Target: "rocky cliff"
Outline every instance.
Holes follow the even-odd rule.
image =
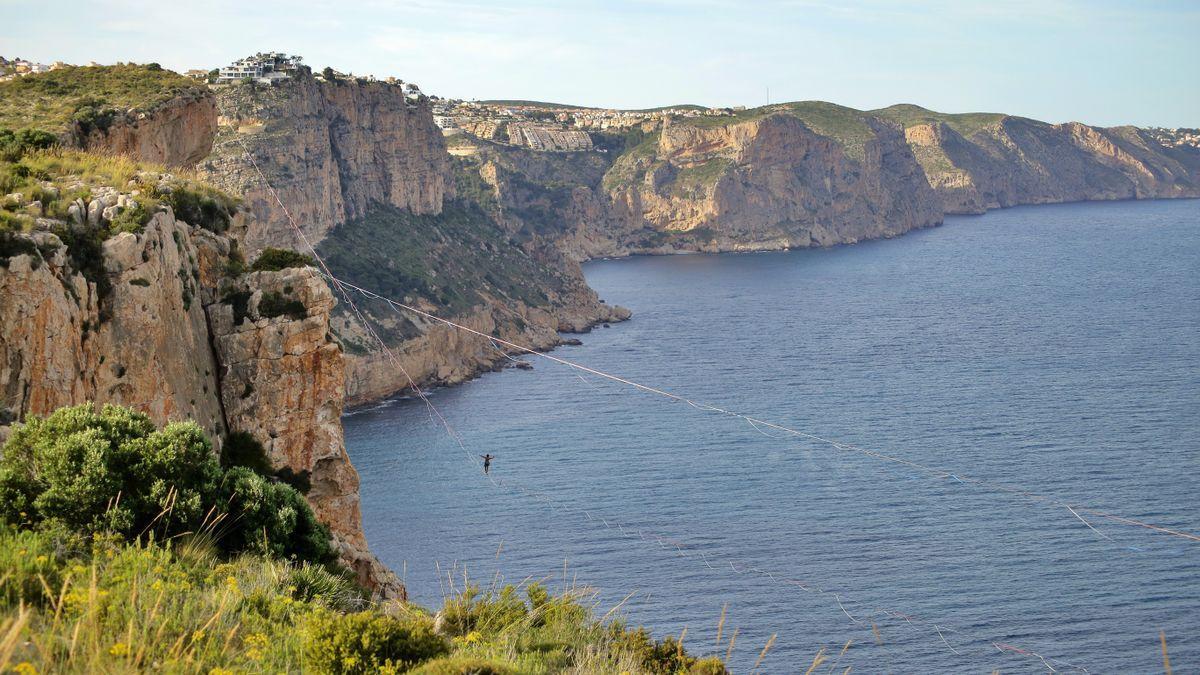
[[[977,113],[956,115],[938,113],[914,106],[900,105],[874,112],[904,126],[907,140],[947,213],[978,213],[990,209],[1025,204],[1096,200],[1200,197],[1200,153],[1194,148],[1164,146],[1143,130],[1132,127],[1099,128],[1077,123],[1051,124],[1009,115]]]
[[[17,243],[0,262],[0,438],[12,422],[85,401],[122,404],[147,412],[158,423],[183,419],[197,420],[219,444],[228,431],[246,431],[264,444],[275,467],[310,474],[312,487],[308,497],[319,517],[331,527],[344,562],[354,569],[362,581],[382,595],[403,595],[403,585],[368,552],[362,532],[358,500],[358,478],[345,452],[340,422],[344,372],[341,350],[328,334],[329,319],[334,303],[327,287],[312,268],[230,275],[234,244],[229,238],[184,223],[165,210],[154,215],[140,233],[123,232],[98,243],[86,236],[95,225],[77,221],[69,230],[72,246],[44,228],[25,234],[9,234]]]
[[[825,246],[893,235],[941,223],[941,207],[899,129],[879,118],[830,104],[810,103],[774,106],[729,117],[664,119],[659,126],[629,133],[617,143],[607,138],[608,153],[541,153],[504,148],[494,143],[469,141],[467,150],[456,148],[462,170],[482,180],[498,218],[514,231],[551,237],[574,259],[642,253],[708,252]]]
[[[104,128],[89,128],[76,124],[72,132],[72,143],[84,149],[105,154],[121,154],[136,160],[173,167],[191,167],[210,154],[217,129],[216,98],[205,89],[189,90],[149,110],[132,110],[119,112]]]
[[[561,341],[556,330],[584,330],[594,324],[628,317],[628,311],[603,305],[585,283],[580,269],[542,239],[513,237],[496,219],[476,207],[473,200],[456,198],[457,183],[446,148],[426,98],[408,95],[397,85],[348,79],[326,82],[304,73],[273,88],[238,83],[217,90],[222,125],[214,153],[199,166],[210,179],[244,196],[245,211],[238,235],[249,254],[268,245],[307,251],[253,164],[257,163],[308,240],[319,247],[340,277],[400,299],[406,298],[439,315],[486,327],[489,332],[544,349]],[[412,317],[398,317],[387,307],[364,301],[363,309],[420,384],[455,383],[508,361],[498,350]],[[358,317],[343,305],[337,309],[333,332],[347,348],[349,402],[360,402],[389,395],[408,386],[406,378],[390,364]]]
[[[366,215],[378,203],[422,214],[440,213],[444,199],[453,194],[448,158],[440,131],[433,123],[427,98],[407,98],[401,86],[384,83],[342,79],[327,83],[304,72],[277,85],[235,84],[221,86],[216,92],[222,127],[213,154],[198,167],[214,182],[244,197],[248,209],[242,244],[250,254],[268,245],[302,248],[283,211],[259,177],[246,151],[270,179],[287,209],[314,245],[319,242],[337,225]]]
[[[618,211],[631,219],[642,219],[658,232],[695,234],[691,241],[699,250],[714,251],[824,246],[890,236],[940,223],[941,211],[902,135],[893,127],[875,119],[846,112],[844,134],[826,133],[805,114],[808,110],[782,107],[745,119],[710,125],[668,119],[651,147],[635,150],[618,160],[604,181]]]

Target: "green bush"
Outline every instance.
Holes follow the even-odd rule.
[[[142,232],[154,214],[139,203],[136,207],[122,209],[112,220],[109,226],[109,233],[114,234],[125,232],[137,234]]]
[[[297,320],[305,318],[307,314],[307,310],[301,301],[286,297],[280,293],[272,291],[264,293],[258,303],[258,314],[264,318],[273,318],[285,315]]]
[[[315,266],[315,262],[312,257],[291,250],[268,247],[264,249],[251,266],[251,271],[279,271],[283,269],[309,267]]]
[[[314,603],[343,612],[363,609],[368,604],[369,598],[362,588],[352,579],[345,574],[331,571],[325,566],[304,563],[299,566],[290,568],[286,581],[286,586],[291,589],[291,595],[296,600],[308,603]]]
[[[45,419],[32,418],[17,429],[5,445],[0,463],[0,514],[8,523],[59,524],[83,533],[112,532],[136,538],[153,525],[168,536],[195,528],[214,504],[221,472],[202,430],[194,423],[172,423],[157,431],[147,416],[119,406],[106,405],[99,412],[90,404],[60,409]]]
[[[307,623],[304,643],[307,665],[315,672],[338,674],[401,672],[409,669],[413,664],[449,653],[449,646],[445,640],[434,633],[432,619],[417,616],[401,619],[372,612],[362,612],[344,615],[325,612],[316,614]]]
[[[530,610],[513,585],[505,585],[498,593],[492,592],[482,593],[476,585],[468,584],[462,593],[446,599],[441,612],[444,623],[444,633],[455,636],[465,636],[474,630],[486,635],[492,635],[512,625],[526,620]],[[533,583],[527,592],[531,597],[542,590],[540,585]]]
[[[170,206],[176,218],[192,225],[200,227],[219,234],[227,230],[230,222],[240,206],[239,200],[209,186],[198,183],[178,184],[172,186],[170,192],[154,190],[154,196],[163,203]]]
[[[453,656],[432,660],[410,671],[410,675],[515,675],[518,670],[507,664],[496,660],[484,659],[467,656]]]
[[[15,132],[9,129],[0,129],[0,161],[16,162],[26,154],[34,150],[44,149],[57,145],[58,139],[54,134],[38,129],[22,129]]]
[[[247,550],[276,557],[292,557],[302,560],[331,564],[336,558],[330,542],[330,533],[327,527],[318,521],[304,498],[291,486],[275,481],[244,467],[233,467],[226,472],[223,481],[220,503],[228,506],[232,522],[229,531],[223,532],[219,542],[224,549],[235,551]]]
[[[326,564],[335,560],[328,529],[318,521],[303,496],[288,484],[264,477],[241,465],[223,470],[202,430],[194,422],[172,423],[158,430],[146,415],[108,404],[98,411],[90,404],[60,409],[44,419],[33,417],[14,430],[0,456],[0,523],[38,529],[60,528],[85,534],[114,533],[131,540],[152,532],[163,539],[197,531],[212,535],[220,547],[228,552],[247,551]]]

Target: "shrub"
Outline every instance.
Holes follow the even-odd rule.
[[[278,271],[289,268],[314,267],[316,262],[311,257],[292,250],[267,247],[251,265],[251,271]]]
[[[125,232],[141,233],[154,214],[139,203],[136,207],[124,209],[113,218],[109,226],[109,233],[114,234]]]
[[[518,671],[511,666],[500,661],[463,656],[455,656],[436,659],[423,664],[417,668],[409,671],[410,675],[515,675]]]
[[[220,461],[221,466],[226,469],[240,466],[248,468],[260,474],[267,475],[272,474],[272,468],[264,447],[250,433],[243,431],[236,431],[227,435],[221,450]]]
[[[291,589],[291,594],[294,599],[302,602],[315,603],[340,611],[350,611],[363,609],[369,599],[363,589],[353,580],[342,573],[333,572],[323,566],[305,563],[290,569],[286,579],[286,586]]]
[[[117,111],[105,104],[103,100],[94,98],[84,98],[77,103],[71,118],[81,136],[86,136],[94,131],[106,132],[116,117]]]
[[[444,624],[444,632],[451,635],[464,636],[474,631],[487,635],[492,635],[514,624],[526,620],[529,611],[524,601],[518,594],[514,585],[505,585],[498,593],[490,592],[483,594],[476,585],[468,584],[462,593],[446,599],[441,612]],[[542,587],[536,583],[530,586],[530,596]]]
[[[307,310],[301,301],[286,297],[280,293],[272,291],[264,293],[258,303],[258,314],[264,318],[273,318],[285,315],[297,320],[305,318],[307,314]]]
[[[314,615],[307,623],[304,644],[308,667],[317,672],[336,674],[398,672],[406,670],[413,664],[449,653],[449,647],[445,640],[434,633],[432,621],[427,617],[412,616],[402,620],[390,616],[367,612],[344,615],[322,612]]]
[[[241,465],[223,470],[202,430],[194,422],[172,423],[158,430],[146,415],[108,404],[98,411],[90,404],[60,409],[44,419],[33,417],[13,431],[0,456],[0,523],[39,529],[58,528],[85,534],[114,533],[130,540],[152,531],[165,538],[192,532],[211,532],[224,551],[247,551],[326,564],[335,560],[328,529],[318,521],[303,496],[288,484],[264,477]]]
[[[45,149],[57,144],[58,138],[51,133],[38,129],[24,129],[14,132],[8,129],[0,129],[0,161],[16,162],[26,154],[34,150]]]
[[[204,184],[176,182],[169,192],[156,190],[153,195],[163,203],[170,206],[176,218],[192,225],[200,227],[219,234],[225,231],[240,205],[239,200]]]
[[[99,412],[90,404],[60,409],[45,419],[32,418],[16,430],[6,444],[0,462],[0,514],[7,523],[58,523],[83,533],[112,532],[134,538],[154,525],[170,535],[196,527],[213,504],[221,472],[208,441],[196,423],[172,423],[157,431],[147,416],[122,407],[106,405]]]
[[[223,533],[219,543],[229,551],[247,550],[276,557],[292,557],[302,560],[331,564],[336,557],[331,545],[329,529],[318,521],[304,498],[291,486],[272,480],[245,467],[233,467],[226,472],[223,482],[220,503],[228,506],[233,522],[229,531]]]

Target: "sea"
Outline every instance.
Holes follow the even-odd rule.
[[[592,370],[581,370],[534,355],[513,357],[534,366],[490,372],[464,385],[429,391],[429,405],[409,395],[350,411],[344,419],[348,451],[360,474],[364,527],[372,549],[405,579],[412,600],[434,607],[466,585],[529,584],[579,593],[598,613],[647,627],[656,637],[681,634],[691,654],[727,656],[734,672],[796,673],[823,659],[816,672],[945,673],[1036,672],[1163,673],[1163,642],[1176,674],[1200,669],[1200,200],[1165,200],[1032,206],[947,218],[944,225],[888,240],[789,252],[641,257],[587,263],[586,278],[607,302],[631,308],[633,319],[597,329],[549,354]],[[478,457],[494,455],[486,475]]]

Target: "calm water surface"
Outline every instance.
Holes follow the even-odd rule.
[[[535,371],[506,370],[431,396],[474,454],[493,453],[494,486],[431,419],[420,401],[399,400],[345,418],[348,449],[361,475],[366,536],[385,562],[404,572],[415,600],[439,604],[446,570],[465,568],[477,580],[542,578],[559,588],[565,575],[599,589],[602,612],[636,590],[622,611],[662,635],[688,628],[687,643],[695,652],[712,651],[722,605],[728,604],[727,630],[740,629],[732,665],[744,673],[773,633],[779,633],[765,672],[802,672],[822,646],[834,652],[854,640],[836,667],[863,672],[1045,672],[1042,661],[991,644],[1011,645],[1100,672],[1161,672],[1158,636],[1165,629],[1176,672],[1200,672],[1200,543],[1090,517],[1094,532],[1065,509],[985,490],[877,458],[779,434],[534,359]],[[596,331],[555,355],[819,435],[973,477],[1186,531],[1200,528],[1200,200],[1025,207],[947,220],[945,226],[890,240],[830,249],[761,254],[638,258],[589,264],[587,278],[606,300],[632,308],[634,320]],[[515,489],[540,490],[556,507]],[[785,578],[826,592],[806,592]]]

